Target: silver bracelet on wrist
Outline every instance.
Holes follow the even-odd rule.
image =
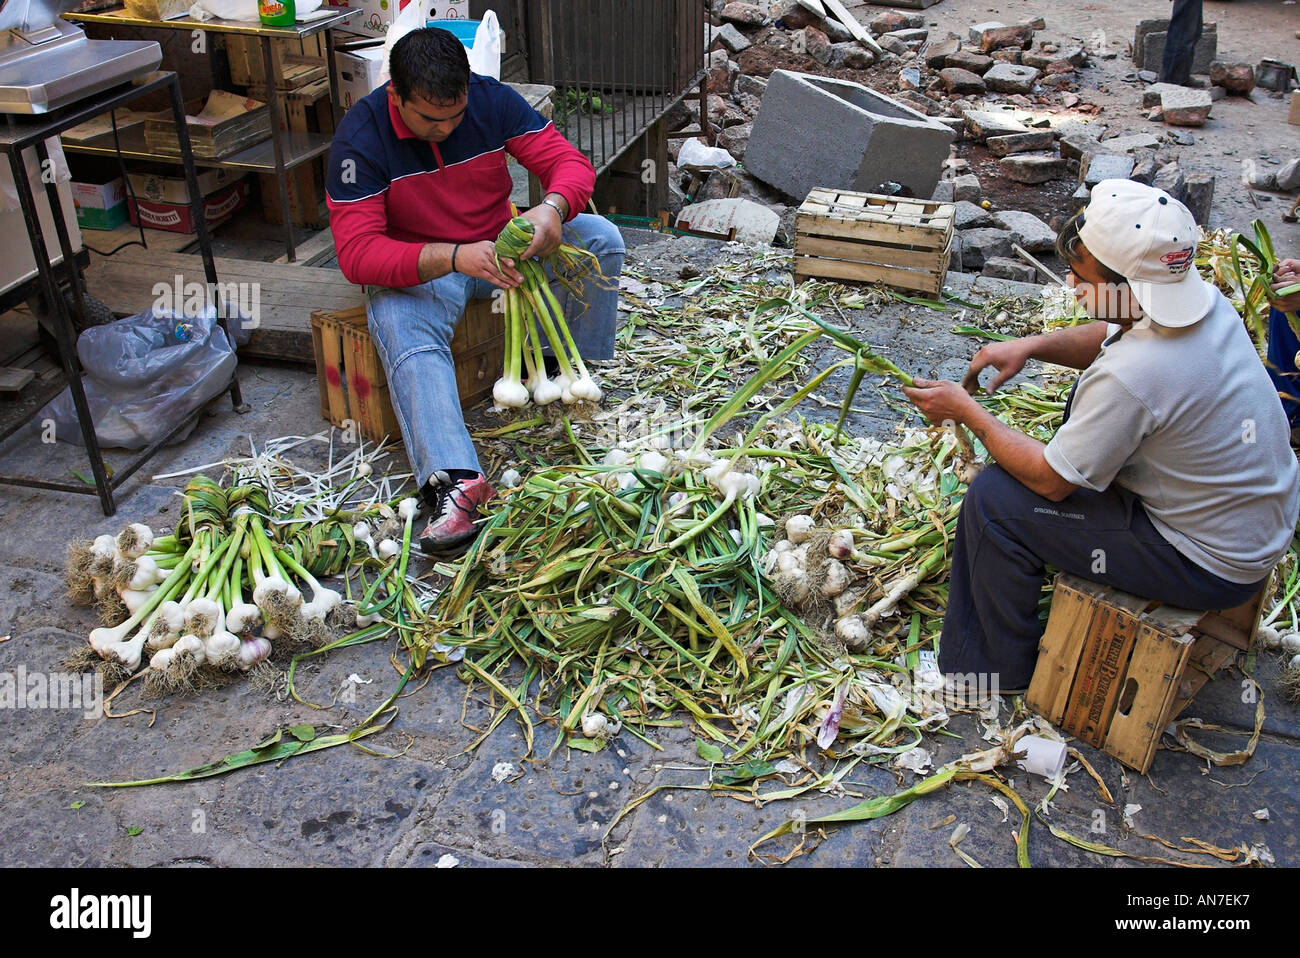
[[[543,205],[547,205],[554,209],[560,215],[562,224],[567,218],[563,210],[557,202],[548,198],[545,198],[541,201]]]

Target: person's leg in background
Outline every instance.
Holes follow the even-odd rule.
[[[449,553],[469,544],[477,530],[474,521],[479,506],[495,494],[485,478],[463,418],[450,342],[468,299],[490,296],[493,286],[460,274],[451,274],[417,286],[405,288],[366,287],[368,326],[389,383],[389,392],[416,481],[432,516],[418,538],[425,552]]]
[[[1297,369],[1296,355],[1300,350],[1300,341],[1280,310],[1272,308],[1269,315],[1268,344],[1266,368],[1278,393],[1293,430],[1300,426],[1300,373]]]
[[[1202,0],[1174,0],[1164,49],[1160,78],[1161,82],[1186,85],[1191,78],[1195,47],[1201,36],[1203,27]]]

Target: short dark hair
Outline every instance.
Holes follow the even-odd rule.
[[[414,94],[432,102],[452,102],[468,91],[470,71],[466,49],[459,39],[449,31],[438,28],[425,28],[411,31],[400,39],[391,49],[389,71],[394,89],[401,100],[406,101]]]
[[[1057,236],[1055,247],[1058,256],[1068,264],[1078,263],[1082,258],[1079,252],[1079,247],[1088,248],[1082,241],[1080,230],[1085,221],[1086,209],[1079,211],[1062,226]],[[1093,253],[1093,259],[1097,264],[1104,280],[1115,285],[1127,283],[1127,278],[1104,264]]]

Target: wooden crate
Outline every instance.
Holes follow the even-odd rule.
[[[278,88],[286,86],[286,72],[293,76],[295,70],[292,65],[307,60],[314,62],[323,72],[326,68],[326,43],[322,33],[303,38],[271,40],[272,62]],[[264,62],[262,58],[261,40],[257,37],[223,34],[232,83],[243,86],[266,83]]]
[[[1063,729],[1145,775],[1162,732],[1217,670],[1230,663],[1239,651],[1250,647],[1268,590],[1263,588],[1251,601],[1235,609],[1212,612],[1193,611],[1164,605],[1063,573],[1056,580],[1048,624],[1039,646],[1039,657],[1026,699],[1028,706]]]
[[[311,322],[322,417],[339,427],[350,419],[366,439],[400,438],[400,428],[391,403],[385,373],[368,332],[365,307],[334,312],[315,310]],[[461,406],[465,410],[490,397],[493,385],[501,373],[504,361],[503,315],[492,311],[492,300],[470,301],[453,337],[452,351]]]
[[[810,277],[878,283],[938,295],[942,288],[951,254],[954,208],[952,204],[822,188],[812,190],[796,214],[794,272],[797,280]]]

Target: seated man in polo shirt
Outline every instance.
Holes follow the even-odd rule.
[[[918,380],[906,393],[932,422],[964,422],[982,441],[995,461],[971,483],[959,519],[938,663],[957,695],[993,685],[1005,694],[1026,689],[1035,667],[1039,637],[1038,600],[1047,565],[1136,594],[1191,609],[1223,609],[1242,604],[1255,594],[1290,543],[1300,506],[1300,475],[1281,404],[1241,319],[1223,294],[1200,278],[1193,264],[1198,231],[1189,210],[1160,190],[1126,180],[1105,180],[1093,188],[1089,206],[1062,229],[1057,250],[1069,264],[1077,295],[1096,322],[984,347],[975,354],[963,384]],[[1046,446],[995,419],[971,397],[982,369],[995,367],[991,391],[1019,372],[1030,357],[1082,370],[1059,431]]]
[[[523,281],[513,262],[495,259],[494,240],[510,218],[511,178],[505,162],[508,153],[539,178],[546,191],[542,203],[522,213],[536,228],[526,258],[553,253],[567,232],[598,257],[605,281],[583,283],[581,296],[555,289],[583,359],[612,359],[618,283],[625,248],[617,228],[601,217],[581,213],[596,183],[593,165],[515,92],[493,79],[471,74],[464,46],[449,32],[435,28],[412,31],[395,44],[390,55],[391,81],[350,108],[334,139],[329,159],[327,200],[340,268],[349,280],[365,287],[369,328],[386,373],[402,435],[430,517],[418,540],[425,553],[446,556],[464,551],[476,535],[478,509],[495,494],[483,474],[461,412],[450,343],[468,298],[490,298],[496,288],[513,288]]]

